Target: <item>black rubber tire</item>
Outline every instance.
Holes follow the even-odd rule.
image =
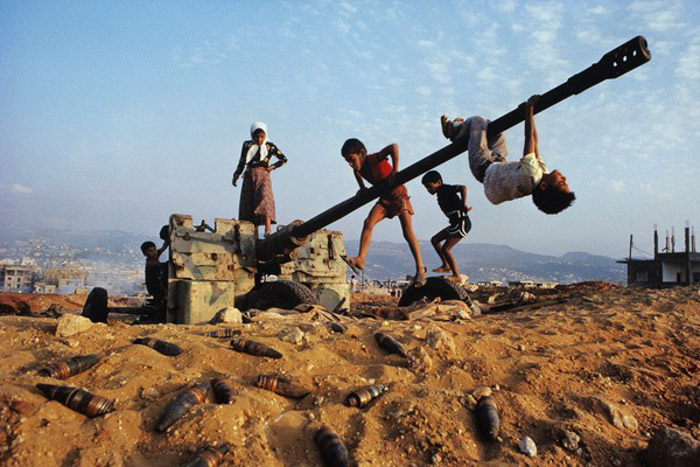
[[[265,310],[274,307],[286,309],[291,309],[301,304],[316,304],[317,300],[315,294],[308,288],[300,283],[288,280],[277,280],[279,281],[264,282],[249,292],[246,297],[246,310],[253,308],[261,310]]]
[[[468,294],[465,288],[459,284],[440,277],[429,277],[426,282],[422,287],[409,286],[403,293],[398,303],[399,306],[408,306],[419,300],[425,298],[431,301],[436,298],[440,298],[442,301],[447,300],[458,300],[470,302]]]
[[[82,312],[82,316],[89,318],[93,322],[101,322],[106,323],[109,310],[108,309],[108,293],[106,289],[98,287],[94,287],[89,294],[85,302]]]

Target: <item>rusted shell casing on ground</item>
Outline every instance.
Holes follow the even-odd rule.
[[[200,452],[194,457],[182,464],[181,467],[217,467],[219,463],[230,450],[230,446],[225,443],[215,447],[211,446]]]
[[[92,354],[89,355],[77,356],[55,364],[44,367],[38,372],[37,376],[52,377],[58,379],[65,379],[78,374],[93,366],[99,361],[99,356]]]
[[[215,398],[215,401],[219,404],[227,404],[232,402],[233,398],[233,387],[225,380],[221,378],[215,378],[210,381]]]
[[[388,390],[388,387],[380,384],[376,384],[359,388],[352,392],[347,398],[345,402],[347,406],[361,408],[366,406],[373,400]]]
[[[283,355],[279,352],[261,343],[249,340],[244,340],[240,338],[232,340],[230,344],[233,349],[239,352],[245,353],[256,356],[267,357],[277,359],[282,358]]]
[[[215,338],[219,338],[221,339],[235,337],[241,335],[241,331],[236,329],[226,328],[224,329],[215,330],[204,333],[205,336]]]
[[[479,399],[475,409],[475,413],[477,420],[477,425],[479,430],[484,437],[491,440],[496,440],[500,429],[500,422],[495,401],[489,396],[484,396]]]
[[[333,322],[329,322],[328,326],[332,332],[339,333],[343,333],[347,330],[346,326],[343,325],[339,323]]]
[[[336,467],[345,467],[349,465],[349,454],[346,448],[342,442],[339,436],[334,430],[329,427],[324,425],[316,432],[315,441],[321,453],[326,465]]]
[[[153,338],[138,338],[134,340],[135,345],[136,344],[144,345],[152,348],[160,353],[164,355],[171,356],[176,356],[182,353],[183,349],[176,344],[161,340]]]
[[[310,391],[302,387],[291,383],[291,381],[283,377],[272,375],[260,375],[254,380],[253,384],[258,388],[265,389],[288,398],[300,399],[310,394]]]
[[[96,395],[84,390],[75,387],[54,385],[40,383],[35,386],[50,399],[57,401],[69,408],[73,410],[89,417],[94,417],[106,414],[114,410],[114,404],[112,400]]]
[[[193,406],[204,402],[208,388],[207,383],[200,383],[190,388],[179,395],[169,404],[166,407],[160,417],[157,427],[157,431],[164,432],[185,414]]]
[[[379,346],[388,352],[397,354],[405,358],[408,357],[403,347],[397,340],[390,336],[383,333],[379,332],[375,334],[375,338]]]

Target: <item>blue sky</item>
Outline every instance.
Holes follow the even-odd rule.
[[[568,251],[585,251],[617,257],[626,255],[630,233],[639,247],[651,251],[652,228],[682,230],[686,220],[700,228],[698,202],[700,195],[700,3],[692,1],[577,2],[343,1],[24,1],[0,0],[0,217],[4,224],[84,229],[118,229],[143,233],[154,238],[171,213],[192,214],[195,220],[237,217],[239,189],[231,187],[231,177],[252,120],[266,121],[270,137],[289,158],[289,164],[272,174],[279,222],[307,219],[356,193],[356,182],[338,152],[345,139],[358,136],[372,152],[391,142],[399,143],[402,168],[446,145],[439,128],[439,115],[499,117],[535,93],[543,93],[598,60],[607,51],[637,35],[646,36],[653,58],[649,63],[613,81],[607,81],[536,116],[541,153],[550,168],[562,170],[578,198],[573,207],[557,216],[545,216],[527,198],[497,206],[491,205],[469,171],[465,154],[439,167],[446,183],[467,184],[473,229],[467,241],[498,243],[529,251],[559,255]],[[435,201],[416,180],[407,184],[415,210],[414,228],[419,239],[428,239],[447,224]],[[370,205],[330,226],[356,240]],[[375,230],[374,239],[402,241],[398,220],[382,222]],[[521,157],[523,126],[507,131],[510,159]],[[424,251],[430,265],[435,254]]]

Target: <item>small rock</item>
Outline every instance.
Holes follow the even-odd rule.
[[[573,431],[565,430],[563,434],[562,441],[562,446],[568,450],[573,452],[579,447],[580,439],[579,435]]]
[[[649,467],[688,467],[700,465],[700,443],[691,436],[676,429],[664,426],[659,429],[653,434],[646,451],[646,456]]]
[[[453,338],[437,326],[430,326],[426,332],[426,341],[429,346],[437,351],[446,351],[454,353],[456,349],[456,346]]]
[[[525,350],[525,346],[521,344],[517,344],[516,347],[516,349],[520,351],[524,351]]]
[[[468,409],[472,410],[476,407],[477,401],[471,394],[467,394],[465,397],[465,405]]]
[[[143,399],[148,400],[154,400],[159,398],[161,394],[158,390],[152,387],[148,388],[142,388],[140,397]]]
[[[227,307],[220,310],[213,316],[209,322],[211,324],[218,324],[222,323],[231,324],[242,324],[243,321],[241,312],[237,308],[233,307]]]
[[[636,431],[638,428],[638,423],[635,417],[625,413],[612,403],[601,399],[600,401],[603,408],[607,415],[610,422],[616,427],[620,429],[627,429],[631,431]]]
[[[529,436],[524,436],[521,440],[518,445],[519,451],[531,457],[535,457],[537,454],[537,447],[535,442]]]
[[[58,337],[68,337],[84,331],[90,328],[93,323],[87,318],[73,314],[65,314],[58,319],[58,323],[55,335]]]
[[[431,370],[433,366],[433,362],[431,358],[423,347],[414,347],[408,351],[408,368],[417,375],[426,376]]]
[[[491,388],[487,386],[478,386],[472,393],[473,396],[477,401],[483,397],[491,396],[492,392]]]
[[[281,330],[278,335],[278,338],[283,341],[288,342],[295,343],[295,344],[300,342],[304,339],[305,335],[300,328],[296,327],[288,327]]]

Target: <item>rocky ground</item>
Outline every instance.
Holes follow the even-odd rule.
[[[474,297],[498,311],[455,321],[418,320],[400,321],[369,317],[345,320],[346,333],[334,333],[318,313],[261,316],[257,322],[233,325],[130,325],[122,319],[104,324],[79,323],[66,328],[70,310],[80,310],[81,297],[0,294],[0,341],[0,462],[9,465],[177,465],[207,446],[228,443],[231,449],[220,465],[313,466],[323,462],[314,442],[314,432],[322,423],[336,430],[349,450],[352,463],[359,465],[566,465],[627,466],[644,465],[650,440],[662,426],[685,439],[685,447],[662,441],[671,450],[660,455],[667,461],[682,448],[693,457],[700,434],[700,289],[686,287],[662,290],[629,289],[603,284],[585,284],[549,291],[547,296],[526,296],[520,291],[475,291]],[[178,395],[196,383],[207,383],[214,377],[224,378],[234,389],[231,404],[216,404],[210,389],[204,402],[194,406],[164,434],[154,431],[162,410]],[[116,401],[114,411],[91,419],[45,397],[35,387],[37,383],[68,384]],[[284,355],[281,359],[262,358],[233,351],[228,340],[206,337],[204,332],[227,328],[240,329],[242,336],[275,348]],[[95,366],[64,381],[36,375],[41,366],[86,353],[101,357]],[[501,423],[498,441],[488,441],[479,434],[473,410],[476,399],[489,392],[497,405]],[[260,374],[279,374],[312,392],[298,401],[253,386],[250,382]],[[345,406],[344,400],[352,390],[368,384],[384,384],[390,389],[363,409]],[[352,312],[378,316],[396,306],[396,299],[355,295]],[[178,344],[185,352],[172,357],[132,342],[139,337],[153,337]],[[407,350],[408,358],[382,351],[373,337],[378,330],[396,337]],[[538,451],[534,458],[520,452],[517,445],[525,435],[533,440]],[[19,299],[28,306],[20,312]]]

